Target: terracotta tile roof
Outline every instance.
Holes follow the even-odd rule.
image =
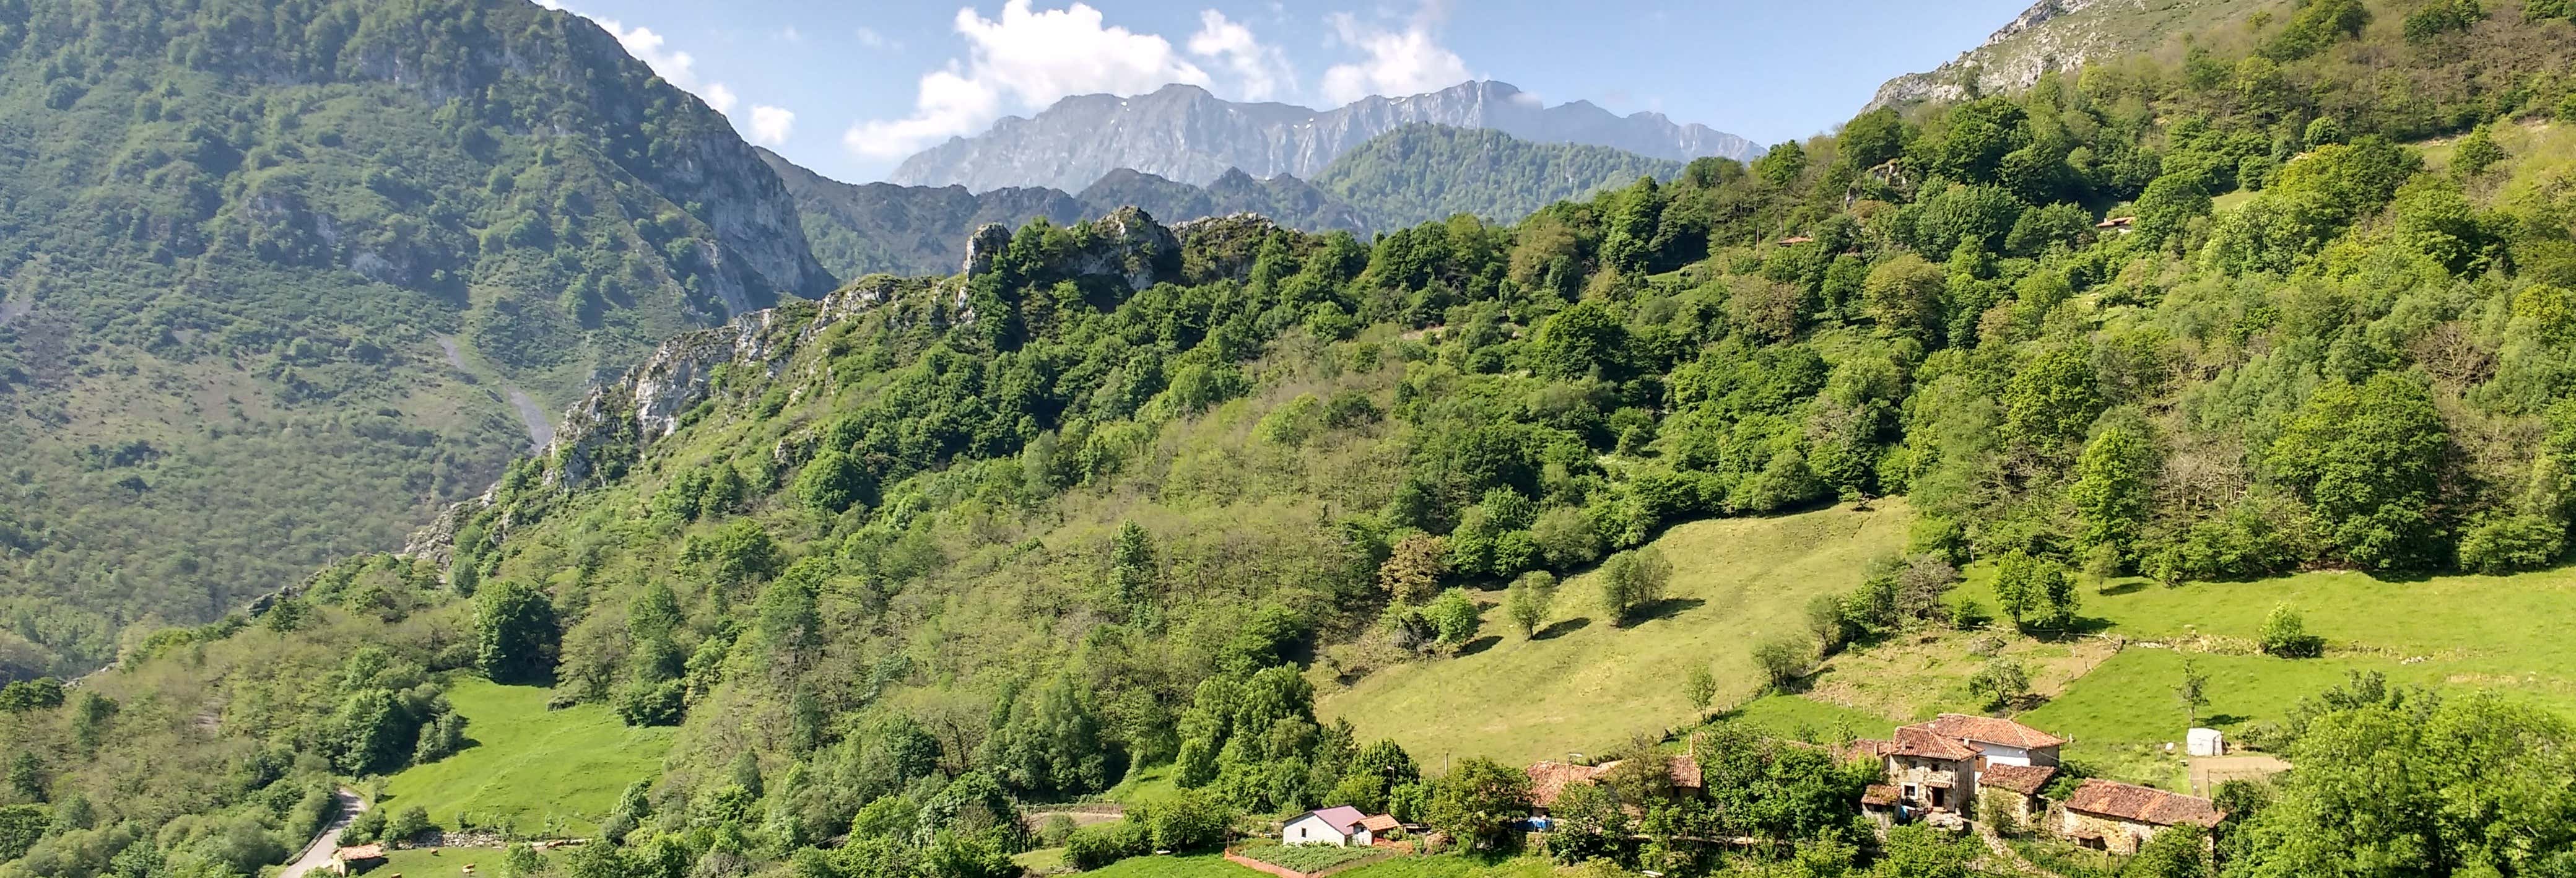
[[[1981,787],[1995,787],[2012,791],[2026,796],[2035,795],[2056,775],[2057,769],[2053,767],[2037,766],[2025,766],[1997,763],[1987,765],[1979,772],[1978,782]]]
[[[1533,806],[1542,808],[1551,807],[1566,786],[1571,783],[1590,782],[1600,769],[1596,767],[1575,765],[1550,761],[1543,761],[1527,767],[1526,772],[1531,781]]]
[[[1916,726],[1950,738],[2029,749],[2059,746],[2066,742],[2062,739],[2026,725],[2008,719],[1958,714],[1941,714],[1936,720]]]
[[[2064,804],[2068,810],[2159,826],[2190,824],[2213,828],[2224,817],[2211,800],[2176,794],[2150,788],[2097,779],[2086,779]]]
[[[1955,738],[1933,732],[1924,726],[1906,726],[1895,729],[1893,746],[1888,752],[1893,755],[1950,760],[1961,760],[1975,757],[1978,753]]]
[[[1831,750],[1838,759],[1849,760],[1862,759],[1877,760],[1894,752],[1895,744],[1892,740],[1869,739],[1857,739]]]
[[[1540,808],[1550,807],[1568,784],[1598,782],[1625,761],[1613,760],[1593,766],[1583,766],[1547,761],[1536,763],[1525,769],[1532,783],[1532,805]],[[1703,768],[1689,755],[1672,756],[1667,769],[1673,784],[1678,787],[1695,790],[1702,788],[1704,781]]]
[[[1898,790],[1894,785],[1870,785],[1866,787],[1862,799],[1863,805],[1892,806],[1898,802],[1899,796]]]
[[[367,844],[337,848],[334,855],[338,859],[351,861],[381,859],[386,857],[381,844]]]
[[[1668,769],[1672,782],[1678,787],[1689,789],[1699,789],[1703,787],[1704,776],[1702,768],[1691,755],[1679,755],[1671,758]]]
[[[1386,832],[1401,828],[1401,822],[1389,815],[1382,814],[1368,816],[1362,819],[1360,825],[1374,834]]]

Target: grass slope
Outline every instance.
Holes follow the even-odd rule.
[[[1765,638],[1800,631],[1803,607],[1814,595],[1850,589],[1868,560],[1900,549],[1911,513],[1899,502],[1885,502],[1864,513],[1847,506],[1781,517],[1707,520],[1676,526],[1654,543],[1676,568],[1667,600],[1643,621],[1624,627],[1611,624],[1598,610],[1597,573],[1572,577],[1560,588],[1555,625],[1533,641],[1512,630],[1499,607],[1486,608],[1485,638],[1454,659],[1412,663],[1381,670],[1346,687],[1319,680],[1317,706],[1324,718],[1349,718],[1364,740],[1391,736],[1429,766],[1446,756],[1486,755],[1510,764],[1614,745],[1637,733],[1658,733],[1693,719],[1680,682],[1694,663],[1708,663],[1721,683],[1720,704],[1750,696],[1759,684],[1749,653]]]
[[[474,825],[514,827],[517,831],[582,836],[593,832],[627,785],[655,774],[673,738],[670,728],[627,728],[603,705],[589,704],[551,711],[546,706],[551,690],[470,680],[457,682],[446,696],[457,711],[468,718],[467,736],[479,743],[450,758],[404,771],[388,779],[382,807],[426,806],[434,823],[455,828],[468,817]]]

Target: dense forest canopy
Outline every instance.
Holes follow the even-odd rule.
[[[2558,563],[2568,535],[2576,196],[2565,157],[2517,156],[2498,144],[2576,118],[2576,28],[2563,5],[2305,1],[2245,32],[2206,35],[2169,62],[2142,56],[2044,77],[2027,92],[1859,115],[1832,136],[1778,146],[1750,165],[1713,159],[1501,226],[1464,215],[1363,241],[1239,220],[1160,237],[1142,215],[1021,227],[972,275],[911,281],[879,276],[665,347],[709,365],[680,412],[605,406],[550,458],[523,460],[451,519],[445,555],[338,562],[264,616],[157,633],[73,696],[29,690],[7,715],[12,874],[242,874],[279,858],[319,821],[331,780],[451,759],[460,733],[441,688],[467,678],[551,686],[555,700],[678,731],[663,769],[593,819],[601,835],[544,867],[569,875],[1007,875],[1034,838],[1022,806],[1096,794],[1149,767],[1177,788],[1124,820],[1058,837],[1078,866],[1219,841],[1230,818],[1350,801],[1425,822],[1470,848],[1508,845],[1529,793],[1518,769],[1463,753],[1445,768],[1315,715],[1314,681],[1442,658],[1476,635],[1474,592],[1504,587],[1517,624],[1543,623],[1553,576],[1599,567],[1610,609],[1651,606],[1671,569],[1646,543],[1673,523],[1903,495],[1920,520],[1908,555],[1822,608],[1818,636],[1867,639],[1926,623],[1959,564],[1994,562],[2014,624],[2043,629],[2071,620],[2077,575],[2240,580],[2306,567],[2507,572]],[[2278,781],[2227,786],[2214,843],[2179,832],[2130,863],[2140,875],[2563,875],[2576,866],[2567,720],[2515,702],[2356,680],[2302,703],[2276,737],[2298,768]],[[1560,855],[1679,873],[1966,875],[1979,848],[1908,827],[1864,856],[1857,771],[1819,750],[1722,728],[1696,744],[1712,796],[1671,802],[1657,790],[1658,742],[1605,742],[1640,766],[1573,801]],[[1784,642],[1793,665],[1839,643]]]

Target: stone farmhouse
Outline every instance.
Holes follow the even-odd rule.
[[[1549,818],[1549,810],[1567,787],[1573,785],[1599,783],[1625,761],[1614,760],[1590,766],[1548,761],[1537,762],[1525,770],[1531,782],[1531,815],[1533,819],[1543,821]],[[1692,755],[1672,756],[1667,769],[1675,792],[1682,795],[1697,795],[1703,787],[1703,771]]]
[[[2186,825],[2214,828],[2224,817],[2211,800],[2097,779],[2088,779],[2066,799],[2060,809],[2062,816],[2055,828],[2058,833],[2083,845],[2120,854],[2133,854],[2147,841],[2165,829]]]
[[[1916,821],[1952,828],[1965,828],[1967,820],[1999,818],[2018,826],[2052,832],[2089,847],[2130,855],[2157,833],[2176,826],[2215,827],[2224,816],[2211,800],[2100,779],[2086,779],[2061,803],[2051,803],[2044,792],[2059,773],[2059,751],[2065,740],[2012,720],[1944,713],[1933,721],[1896,728],[1888,740],[1856,740],[1842,750],[1846,757],[1879,761],[1885,782],[1866,789],[1862,811],[1883,826]]]

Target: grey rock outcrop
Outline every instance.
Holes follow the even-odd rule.
[[[1595,144],[1677,161],[1712,155],[1747,160],[1762,150],[1743,138],[1695,124],[1678,124],[1656,112],[1619,116],[1584,100],[1552,107],[1506,83],[1479,80],[1428,94],[1391,98],[1373,96],[1326,112],[1278,103],[1241,103],[1222,100],[1195,86],[1173,85],[1142,96],[1088,95],[1068,97],[1030,118],[1006,117],[975,138],[956,138],[907,159],[892,175],[892,182],[910,185],[961,185],[978,192],[1019,185],[1074,190],[1120,168],[1196,185],[1211,184],[1234,168],[1260,179],[1288,175],[1311,179],[1348,149],[1395,128],[1416,123],[1496,129],[1533,142]]]
[[[2152,8],[2143,0],[2039,0],[1974,48],[1931,71],[1900,76],[1883,83],[1867,109],[1932,101],[1957,101],[1970,96],[1972,80],[1975,94],[2005,94],[2029,88],[2045,74],[2077,69],[2089,60],[2134,52],[2161,37],[2165,24],[2205,14],[2210,7],[2259,5],[2241,0],[2179,0]]]

